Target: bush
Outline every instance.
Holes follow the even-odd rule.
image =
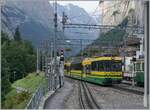
[[[10,90],[10,94],[9,92],[7,96],[6,95],[7,101],[6,99],[2,106],[2,108],[7,109],[13,109],[11,108],[16,109],[17,108],[22,109],[26,107],[27,103],[29,100],[31,96],[31,94],[27,92],[16,93],[16,91],[14,88],[11,92]]]

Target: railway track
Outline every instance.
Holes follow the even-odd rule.
[[[79,97],[80,107],[83,109],[100,109],[100,108],[92,94],[91,90],[89,88],[86,83],[87,82],[79,81]]]
[[[138,90],[142,88],[137,87],[134,87],[130,85],[124,84],[114,84],[114,86],[113,84],[111,88],[116,89],[123,91],[129,92],[139,95],[143,95],[144,94],[144,90]]]
[[[133,87],[131,85],[124,83],[120,83],[122,84],[112,84],[114,85],[108,87],[115,89],[117,89],[123,91],[129,92],[139,95],[143,95],[144,94],[144,90],[138,90],[142,88],[137,87],[135,88],[137,89],[132,89],[136,87]],[[74,78],[67,76],[65,76],[73,79],[80,80],[75,78]],[[100,87],[101,85],[96,84],[92,83],[90,83],[96,85]],[[87,82],[81,81],[85,83]]]

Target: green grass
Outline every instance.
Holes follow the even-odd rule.
[[[40,74],[38,77],[35,73],[31,73],[33,74],[30,74],[24,78],[19,80],[18,80],[12,84],[12,88],[10,92],[7,94],[5,98],[7,99],[2,103],[2,108],[5,109],[24,109],[29,101],[30,101],[31,98],[33,93],[34,93],[39,86],[40,84],[44,82],[45,83],[46,81],[44,77],[44,74]],[[29,89],[31,93],[27,92],[23,92],[17,93],[15,88],[13,87],[16,86],[17,86],[28,89],[28,91]]]
[[[28,76],[22,79],[18,80],[12,84],[12,87],[16,86],[24,88],[30,91],[31,92],[35,92],[35,91],[40,84],[45,80],[44,75],[44,74],[37,75],[35,74],[29,74]]]
[[[6,99],[4,103],[2,104],[2,108],[7,109],[21,109],[25,108],[32,95],[30,94],[32,93],[25,92],[17,93],[15,89],[13,87],[12,90],[6,95]]]

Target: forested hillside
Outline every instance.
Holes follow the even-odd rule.
[[[112,52],[110,51],[114,51],[114,53],[112,54],[116,55],[120,54],[118,52],[118,50],[116,50],[116,49],[119,44],[122,42],[124,37],[127,37],[127,32],[126,34],[125,30],[120,30],[116,28],[115,28],[111,30],[109,30],[109,31],[105,33],[101,33],[98,38],[98,39],[95,40],[92,44],[88,45],[86,49],[83,52],[84,56],[88,56],[101,55],[99,54],[104,53],[108,54]],[[127,17],[117,26],[127,26],[128,22],[128,18]],[[111,47],[116,47],[116,48],[113,49]],[[110,48],[112,49],[108,49]]]
[[[14,35],[14,39],[10,39],[10,38],[7,33],[2,32],[2,42],[1,46],[2,62],[2,69],[1,73],[2,77],[2,89],[1,87],[2,93],[2,105],[5,99],[6,94],[11,90],[11,83],[28,75],[28,73],[35,71],[36,55],[36,53],[32,45],[29,41],[26,41],[22,40],[19,30],[17,27]]]

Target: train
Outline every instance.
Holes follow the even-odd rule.
[[[124,69],[123,78],[124,80],[128,81],[132,81],[133,77],[133,73],[132,75],[133,71],[133,64],[132,59],[134,58],[130,57],[125,57],[124,60],[125,63],[124,64],[123,71]]]
[[[122,64],[122,58],[120,57],[97,57],[95,58],[86,58],[82,60],[75,60],[71,62],[65,62],[64,66],[65,68],[65,74],[66,76],[81,80],[90,82],[102,85],[112,85],[114,83],[121,83],[122,79],[123,79]]]
[[[123,80],[125,80],[131,82],[134,80],[135,84],[138,86],[144,86],[144,58],[137,58],[134,62],[132,57],[126,57],[125,60],[126,64],[125,62],[125,70],[123,74]]]
[[[136,81],[136,85],[140,86],[144,86],[144,59],[137,59],[134,63],[134,69],[135,75],[134,80]]]

